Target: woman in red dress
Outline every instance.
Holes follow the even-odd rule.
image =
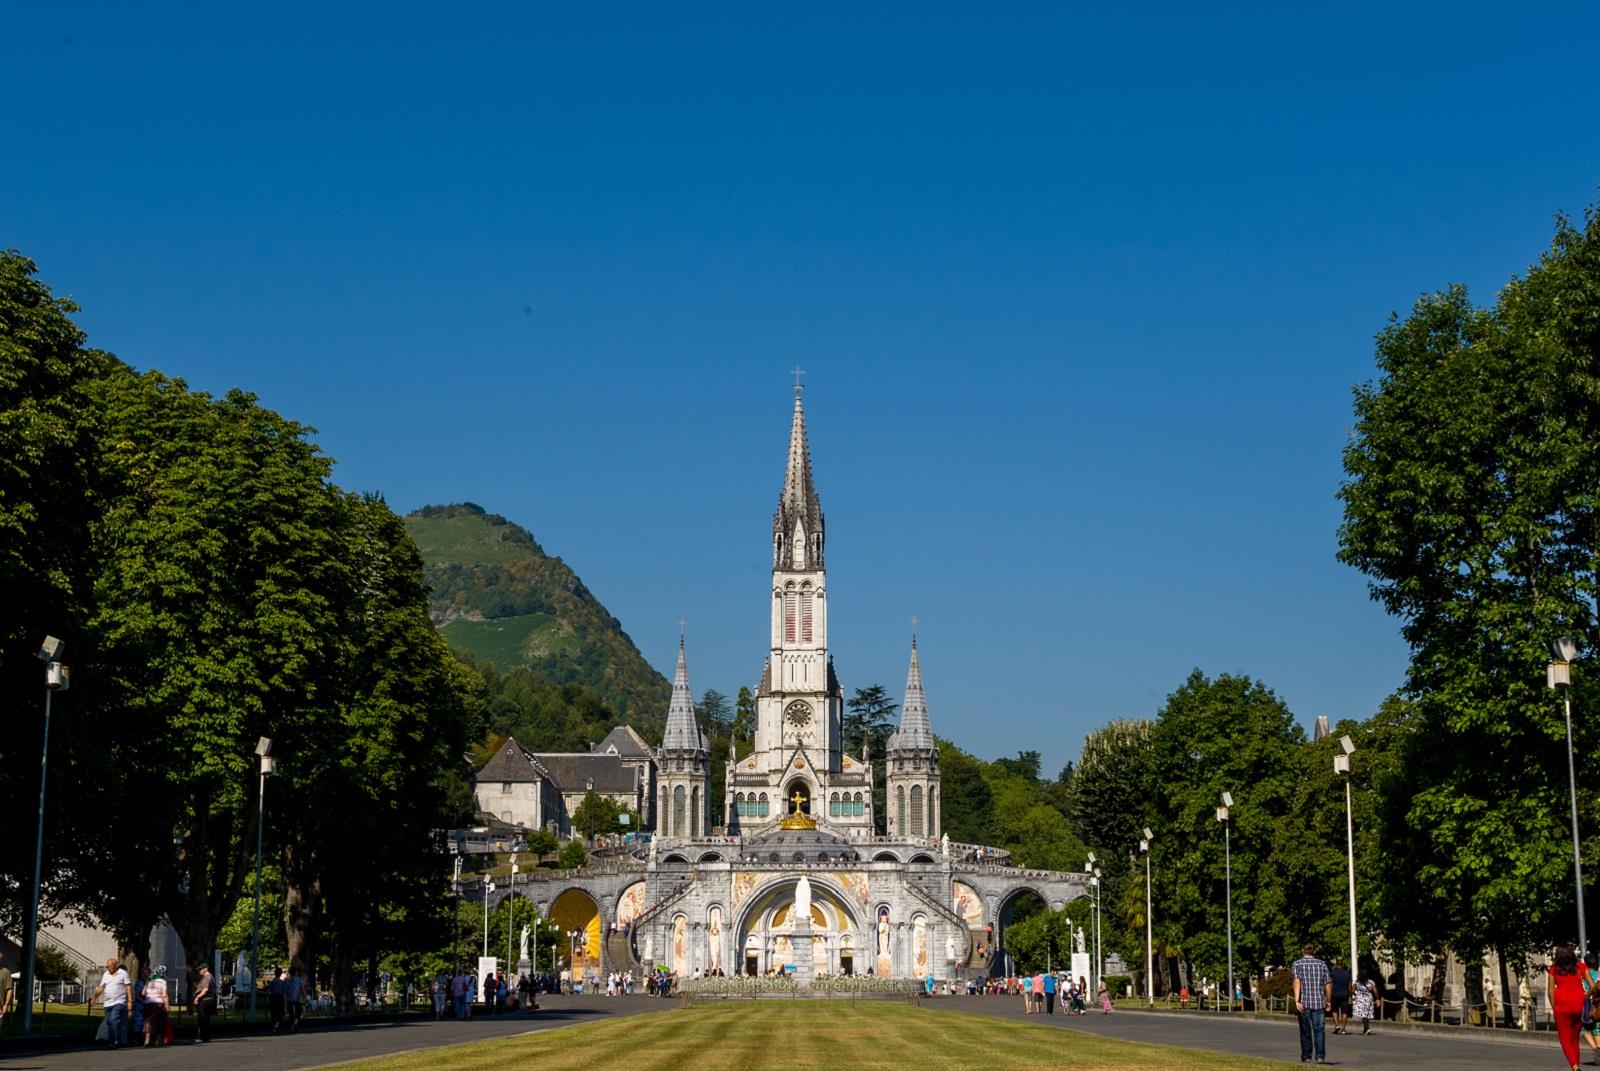
[[[1561,1049],[1572,1071],[1578,1071],[1580,1064],[1579,1038],[1582,1028],[1581,1022],[1587,995],[1578,968],[1578,961],[1572,946],[1562,945],[1555,948],[1552,965],[1547,969],[1547,997],[1552,1010]]]

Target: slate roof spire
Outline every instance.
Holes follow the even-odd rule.
[[[901,714],[900,726],[890,737],[887,747],[889,751],[904,749],[932,749],[937,746],[933,736],[925,698],[915,635],[913,635],[905,698]]]
[[[663,749],[677,749],[689,751],[707,751],[707,744],[697,725],[687,674],[684,636],[680,633],[680,644],[672,693],[667,714],[662,745]]]
[[[822,565],[824,524],[820,501],[815,489],[809,453],[802,396],[804,388],[797,381],[784,481],[774,519],[775,568],[820,569]]]

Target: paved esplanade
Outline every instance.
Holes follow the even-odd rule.
[[[924,1001],[923,1007],[973,1012],[1150,1044],[1165,1044],[1299,1064],[1298,1025],[1291,1019],[1213,1014],[1145,1012],[1122,1008],[1105,1017],[1097,1009],[1084,1016],[1023,1014],[1020,997],[961,996]],[[1427,1067],[1505,1071],[1545,1071],[1563,1066],[1555,1035],[1547,1033],[1530,1037],[1516,1032],[1481,1030],[1462,1031],[1424,1030],[1377,1026],[1368,1037],[1333,1035],[1329,1025],[1327,1039],[1327,1066],[1373,1071],[1407,1071]]]
[[[540,1010],[532,1015],[481,1015],[466,1022],[425,1019],[316,1027],[291,1035],[221,1035],[208,1044],[192,1044],[193,1020],[186,1020],[173,1046],[133,1051],[79,1048],[27,1053],[0,1053],[0,1071],[110,1071],[136,1067],[141,1071],[206,1071],[222,1067],[292,1071],[421,1049],[481,1041],[676,1007],[678,1002],[645,997],[542,996]]]

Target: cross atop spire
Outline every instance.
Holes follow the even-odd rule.
[[[791,373],[795,378],[795,383],[794,392],[798,395],[804,391],[804,387],[801,381],[806,371],[797,365]]]
[[[663,734],[663,749],[674,749],[703,752],[707,750],[706,743],[696,723],[686,667],[685,640],[681,632],[674,682]],[[686,624],[680,620],[680,629]]]
[[[900,749],[931,749],[936,747],[928,714],[915,638],[913,638],[905,697],[899,727],[890,737],[887,748],[890,752]]]

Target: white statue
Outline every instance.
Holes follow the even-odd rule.
[[[1082,953],[1086,952],[1085,930],[1080,927],[1073,930],[1073,939],[1074,951],[1078,953]]]
[[[946,960],[952,962],[956,959],[956,953],[955,942],[953,936],[947,936],[945,944],[946,954]]]
[[[657,843],[656,839],[653,835],[650,840],[648,854],[648,861],[651,868],[655,867],[657,860]]]
[[[520,932],[519,953],[519,963],[529,962],[529,943],[530,929],[527,925],[523,925]]]
[[[646,962],[653,961],[653,935],[647,934],[645,940],[643,952],[643,957]]]
[[[941,836],[941,853],[948,857],[950,853],[950,839],[947,832]]]
[[[808,877],[802,876],[796,888],[794,912],[797,917],[797,924],[801,919],[808,924],[810,920],[811,898],[811,887]]]

